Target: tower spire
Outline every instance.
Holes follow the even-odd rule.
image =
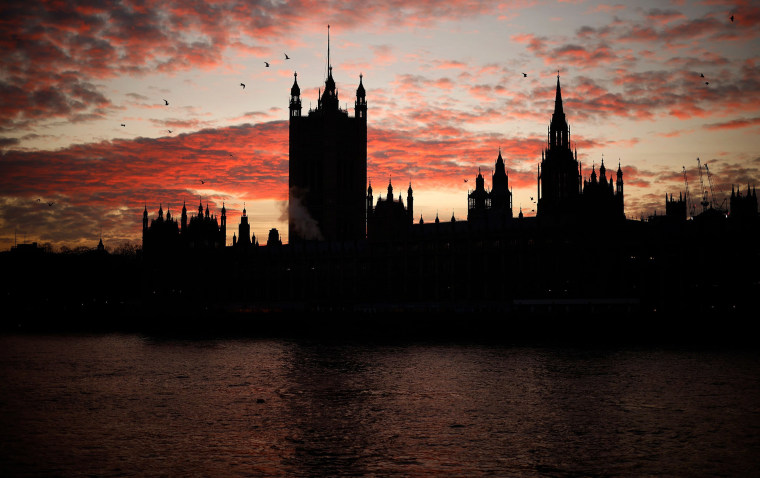
[[[559,70],[558,69],[557,79],[557,83],[555,101],[555,109],[554,114],[564,114],[563,110],[561,93],[560,80]]]
[[[327,51],[328,69],[328,76],[331,76],[331,71],[330,52],[330,26],[328,23],[328,47]]]

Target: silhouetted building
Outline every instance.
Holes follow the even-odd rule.
[[[538,205],[537,216],[542,219],[548,219],[557,221],[571,221],[580,219],[601,220],[624,220],[623,175],[621,167],[618,168],[616,181],[614,185],[612,175],[608,180],[603,160],[598,179],[594,165],[590,179],[583,181],[580,164],[577,159],[577,149],[573,152],[570,141],[570,130],[563,108],[559,76],[558,74],[555,101],[555,106],[548,132],[548,146],[542,153],[542,159],[538,169]]]
[[[666,193],[666,217],[678,221],[682,221],[687,219],[687,207],[686,202],[681,193],[679,193],[679,197],[676,201],[671,193],[669,199]]]
[[[401,194],[399,194],[398,200],[394,200],[392,183],[389,178],[387,194],[384,200],[380,194],[377,199],[377,203],[373,206],[373,194],[371,182],[367,190],[367,238],[374,241],[405,240],[414,220],[413,205],[413,191],[410,183],[407,193],[407,206],[405,207]]]
[[[244,248],[248,248],[253,244],[257,244],[255,236],[251,234],[246,208],[244,207],[240,220],[237,238],[233,233],[233,247]]]
[[[361,75],[356,93],[354,117],[350,117],[347,110],[340,109],[338,90],[332,75],[332,68],[329,58],[329,33],[328,29],[328,69],[324,90],[319,92],[316,109],[310,109],[307,116],[302,116],[302,106],[296,72],[291,92],[289,110],[289,242],[298,242],[304,240],[357,240],[366,238],[366,212],[364,189],[367,182],[367,103]]]
[[[282,246],[282,242],[278,231],[276,228],[272,228],[269,232],[267,242],[267,247],[278,247]]]
[[[211,215],[207,204],[204,213],[203,204],[199,203],[198,214],[188,218],[186,206],[183,202],[180,225],[167,209],[166,218],[161,205],[156,218],[150,220],[149,226],[147,205],[143,213],[143,227],[142,232],[143,250],[147,253],[177,251],[183,249],[208,249],[223,248],[226,244],[226,209],[223,204],[219,220],[215,215]]]
[[[746,218],[756,218],[758,215],[758,204],[755,187],[751,189],[748,184],[746,195],[743,196],[739,189],[735,190],[732,184],[732,191],[730,199],[730,217],[743,219]]]
[[[502,224],[513,217],[512,208],[512,195],[508,183],[508,177],[500,148],[492,177],[492,187],[490,191],[485,190],[485,182],[479,168],[475,189],[468,194],[468,221],[477,221],[498,224]]]

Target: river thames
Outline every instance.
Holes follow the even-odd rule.
[[[165,338],[134,334],[0,335],[0,476],[480,476],[756,476],[760,471],[760,353],[757,348],[666,346],[584,346],[498,343],[467,340],[342,340],[266,338]]]

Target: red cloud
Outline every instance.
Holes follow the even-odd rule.
[[[715,130],[738,129],[758,125],[760,125],[760,117],[754,117],[756,118],[743,119],[737,119],[726,122],[709,124],[704,126],[706,129]]]

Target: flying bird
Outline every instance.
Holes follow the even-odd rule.
[[[733,14],[730,18],[731,22],[734,22],[734,17]]]
[[[171,135],[172,131],[173,130],[167,130],[169,134],[170,133]]]
[[[700,77],[704,78],[704,74],[700,74]]]
[[[270,66],[268,62],[264,61],[266,62],[264,62],[267,68],[268,67]]]
[[[48,206],[53,206],[54,204],[54,202],[48,202],[48,204],[47,202]]]
[[[533,201],[534,200],[533,197],[530,197],[530,200]]]
[[[287,60],[291,58],[287,55],[287,54],[286,52],[285,55],[285,59]]]
[[[163,99],[163,100],[168,107],[169,103],[166,99]]]
[[[125,124],[122,123],[121,126],[124,127],[125,127]]]
[[[205,184],[205,181],[204,180],[200,180],[201,183],[204,184]]]
[[[467,181],[468,183],[468,179],[464,179],[465,184]]]
[[[522,74],[524,75],[522,76],[527,77],[527,74],[525,73]]]
[[[706,85],[709,85],[709,82],[705,82]]]
[[[240,83],[240,84],[243,88],[244,90],[245,88],[245,84],[244,83]]]

